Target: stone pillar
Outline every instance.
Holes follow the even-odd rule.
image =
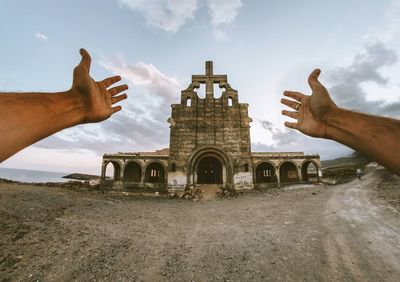
[[[142,184],[140,185],[144,187],[145,181],[146,168],[146,164],[145,163],[142,169],[141,178],[140,184]]]
[[[124,177],[124,171],[125,165],[124,167],[125,163],[124,161],[120,166],[121,167],[120,171],[121,169],[120,174],[120,180],[122,181]]]
[[[303,182],[303,179],[301,166],[297,166],[297,167],[298,174],[299,182]]]
[[[278,167],[275,167],[275,171],[277,180],[278,188],[282,187],[281,186],[280,177],[279,165]]]
[[[103,161],[102,163],[101,174],[101,180],[105,180],[106,166],[106,162]]]

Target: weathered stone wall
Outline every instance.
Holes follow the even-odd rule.
[[[171,118],[168,120],[170,124],[170,143],[169,168],[171,169],[173,163],[175,166],[174,176],[167,181],[171,184],[178,182],[183,184],[183,179],[192,173],[188,160],[193,153],[201,148],[217,148],[223,152],[233,163],[228,165],[233,167],[233,175],[240,172],[245,172],[245,164],[247,164],[247,173],[251,173],[251,146],[249,125],[252,119],[248,117],[248,104],[239,103],[237,91],[231,88],[225,75],[214,76],[208,68],[209,75],[203,76],[193,76],[191,85],[181,93],[181,103],[172,105],[172,109]],[[203,99],[198,96],[195,89],[199,87],[200,83],[206,83],[206,97]],[[220,87],[224,89],[220,98],[214,98],[213,93],[214,83],[218,83]],[[231,179],[227,179],[227,183],[235,183],[231,176]],[[169,169],[169,173],[174,172]]]
[[[228,189],[243,190],[262,187],[280,186],[281,183],[309,181],[317,176],[320,171],[320,160],[318,155],[305,155],[301,152],[273,152],[251,153],[250,127],[251,119],[248,115],[248,104],[238,102],[238,92],[228,84],[226,75],[214,75],[212,62],[206,62],[206,75],[193,75],[191,83],[188,88],[182,91],[180,104],[172,104],[171,117],[167,120],[170,124],[170,148],[153,152],[123,153],[104,155],[103,159],[102,178],[105,182],[105,167],[108,163],[112,163],[116,172],[113,183],[113,188],[120,189],[134,186],[151,188],[166,187],[171,190],[182,190],[196,184],[200,183],[196,168],[203,158],[211,157],[216,160],[212,165],[221,163],[222,187]],[[164,171],[163,183],[154,184],[145,182],[146,166],[155,162],[161,164]],[[125,168],[132,162],[136,162],[141,170],[141,181],[132,182],[125,177]],[[206,88],[205,98],[200,98],[196,92],[201,84],[205,84]],[[314,163],[318,170],[314,173],[306,173],[306,169],[309,163]],[[215,84],[223,89],[221,97],[214,98],[214,88]],[[214,180],[202,183],[221,183]],[[211,167],[201,169],[209,172]]]

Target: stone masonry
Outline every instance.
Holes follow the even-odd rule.
[[[318,181],[320,176],[320,160],[318,155],[306,155],[301,152],[251,152],[250,131],[250,124],[252,120],[248,115],[248,103],[239,103],[238,92],[229,85],[226,75],[214,75],[213,70],[213,62],[207,60],[205,75],[193,75],[191,84],[181,92],[181,100],[179,104],[173,104],[171,116],[168,120],[170,127],[170,148],[152,152],[105,154],[103,158],[102,171],[102,186],[111,189],[125,189],[156,190],[167,189],[171,191],[187,189],[197,185],[218,185],[224,189],[239,190],[280,186],[283,184],[314,181]],[[105,175],[106,167],[111,164],[114,168],[114,175],[112,180],[106,180]],[[204,98],[200,98],[196,91],[201,84],[205,84],[206,93]],[[214,98],[214,85],[218,85],[223,90],[220,98]]]

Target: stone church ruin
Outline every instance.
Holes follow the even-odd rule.
[[[140,152],[105,154],[102,161],[101,186],[105,189],[162,190],[177,191],[200,185],[217,185],[221,188],[232,190],[244,190],[258,188],[278,187],[290,183],[313,182],[319,181],[320,173],[320,159],[318,154],[307,155],[302,152],[251,152],[250,131],[250,124],[252,120],[248,115],[248,103],[239,103],[238,92],[231,87],[227,80],[227,75],[213,75],[213,62],[206,61],[206,75],[193,75],[191,83],[187,89],[181,91],[181,100],[179,104],[172,104],[171,116],[168,120],[170,127],[170,143],[169,148],[152,152]],[[196,91],[201,84],[205,84],[206,93],[204,98],[200,98]],[[113,166],[114,174],[112,179],[106,179],[106,166]],[[214,84],[223,89],[221,97],[214,98]]]

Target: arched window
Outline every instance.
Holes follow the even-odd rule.
[[[233,105],[233,101],[231,97],[229,97],[228,100],[228,106],[231,107]]]
[[[121,169],[120,165],[116,162],[115,161],[111,161],[106,164],[106,168],[105,175],[109,177],[111,177],[116,181],[120,180]]]
[[[148,165],[145,172],[145,182],[150,183],[163,183],[165,182],[164,175],[164,169],[162,165],[156,162],[153,162]]]
[[[276,173],[275,174],[275,169],[270,163],[264,162],[260,164],[259,164],[256,169],[256,182],[259,183],[273,183],[277,182]]]
[[[188,97],[186,102],[186,106],[189,107],[191,107],[191,99],[192,98]]]
[[[171,168],[172,172],[175,172],[176,170],[176,164],[174,163],[172,163],[172,167]]]
[[[314,162],[310,161],[306,161],[301,168],[302,177],[303,181],[307,182],[310,181],[317,181],[319,180],[318,173],[318,167]]]
[[[244,167],[245,168],[245,172],[248,172],[249,170],[249,165],[246,163]]]

